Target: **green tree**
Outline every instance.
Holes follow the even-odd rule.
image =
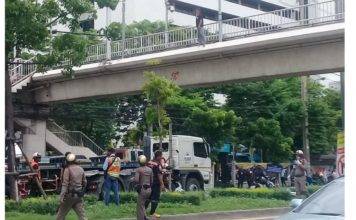
[[[125,26],[125,37],[128,38],[145,35],[154,33],[163,32],[165,29],[165,24],[163,21],[159,21],[151,22],[147,20],[142,20],[144,21],[137,22],[135,21],[131,24]],[[122,39],[122,35],[121,37],[123,25],[121,23],[117,22],[112,22],[106,30],[107,35],[110,39],[114,41]]]
[[[263,157],[266,161],[279,162],[283,162],[287,158],[289,158],[292,154],[291,146],[293,143],[293,139],[289,137],[286,137],[282,134],[280,126],[278,121],[271,119],[258,118],[255,122],[250,122],[248,125],[248,129],[250,136],[250,148],[263,149]]]
[[[237,117],[233,111],[225,111],[221,109],[210,109],[205,111],[198,109],[194,109],[191,116],[188,120],[186,120],[184,124],[188,127],[192,134],[203,137],[211,144],[214,146],[220,146],[225,143],[230,142],[236,142],[236,131],[237,125],[241,122],[241,118]]]
[[[311,155],[319,155],[331,152],[336,149],[336,140],[337,132],[341,130],[341,93],[328,89],[326,89],[321,85],[310,79],[308,86],[308,103],[309,125],[309,134],[310,149]]]
[[[300,90],[301,86],[299,77],[294,78],[252,82],[243,84],[235,84],[226,86],[219,90],[228,95],[228,99],[226,108],[234,110],[236,114],[242,118],[242,122],[238,127],[237,135],[241,143],[247,146],[255,145],[251,138],[254,134],[251,130],[250,123],[255,124],[259,118],[263,118],[267,120],[274,120],[278,122],[283,137],[288,137],[293,139],[292,150],[294,150],[302,148],[302,134],[303,108]],[[336,134],[339,129],[341,124],[340,97],[340,93],[325,88],[311,79],[308,87],[309,106],[308,104],[309,120],[309,137],[311,154],[316,155],[329,152],[335,145]]]
[[[33,0],[5,0],[5,59],[6,66],[10,61],[10,54],[14,47],[21,53],[24,49],[39,52],[46,55],[38,55],[37,59],[40,69],[44,69],[55,65],[62,64],[64,60],[68,60],[67,64],[64,68],[64,73],[73,74],[72,67],[76,65],[81,65],[85,56],[85,42],[82,38],[65,35],[61,35],[52,42],[48,29],[53,23],[57,22],[68,27],[72,32],[79,29],[79,18],[84,13],[88,13],[90,17],[95,18],[96,14],[91,0],[45,0],[40,4]],[[13,100],[11,92],[11,85],[8,67],[6,68],[5,75],[5,101],[6,128],[8,139],[8,148],[7,153],[10,172],[14,172],[15,168],[13,140],[14,138],[13,112]],[[12,190],[11,194],[11,198],[16,199],[17,197],[15,178],[10,177],[10,185]]]
[[[175,134],[185,134],[203,137],[212,145],[215,146],[220,145],[228,141],[233,142],[236,137],[236,131],[237,125],[241,122],[241,118],[237,117],[233,111],[225,111],[224,109],[211,106],[210,95],[207,95],[206,89],[194,89],[192,90],[183,90],[180,95],[169,100],[167,107],[167,110],[171,118],[173,126],[173,130]]]
[[[145,113],[146,119],[148,125],[156,125],[157,127],[156,132],[154,132],[154,136],[158,136],[160,141],[160,149],[162,149],[162,140],[167,134],[167,129],[163,128],[170,122],[170,118],[169,118],[165,109],[167,103],[169,98],[174,96],[179,93],[180,89],[174,82],[167,79],[163,77],[156,76],[154,72],[150,72],[146,71],[144,75],[149,81],[144,84],[142,88],[143,92],[145,95],[150,106],[146,107]]]
[[[137,145],[142,145],[143,141],[142,136],[143,138],[143,133],[141,129],[137,128],[132,128],[134,129],[129,129],[128,128],[127,133],[124,137],[122,141],[124,144],[124,146],[131,147],[133,147]]]
[[[54,119],[58,123],[64,126],[66,130],[81,131],[89,137],[102,148],[104,149],[111,146],[112,142],[115,138],[116,133],[115,128],[115,120],[114,120],[117,109],[117,103],[116,99],[112,98],[107,99],[93,100],[75,103],[54,104],[50,106],[50,117]]]

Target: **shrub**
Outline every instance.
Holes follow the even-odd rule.
[[[218,197],[229,197],[250,198],[269,198],[285,200],[289,200],[291,199],[291,195],[289,191],[284,189],[270,189],[266,188],[248,189],[231,188],[227,188],[225,189],[213,189],[210,193],[210,194],[213,198]]]
[[[177,192],[169,192],[167,193],[162,193],[160,198],[161,202],[166,203],[189,203],[195,205],[200,205],[203,195],[203,193],[185,192],[181,193]]]
[[[57,211],[59,205],[59,201],[58,196],[49,196],[46,201],[42,198],[32,198],[24,199],[17,203],[11,200],[7,200],[5,203],[5,210],[8,211],[15,211],[27,213],[46,214],[54,215]]]
[[[311,194],[312,194],[322,187],[323,186],[318,185],[314,185],[312,186],[308,186],[307,189],[310,195]]]

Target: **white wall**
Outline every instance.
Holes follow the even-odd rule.
[[[126,0],[125,15],[126,24],[130,24],[136,21],[141,21],[145,19],[152,21],[165,21],[165,5],[164,0],[150,0],[149,2],[146,0]],[[234,3],[222,0],[222,12],[242,17],[264,13],[262,11]],[[177,12],[169,13],[169,20],[172,20],[174,24],[181,26],[195,26],[195,17],[193,16]],[[181,0],[187,3],[218,11],[218,0]],[[98,18],[95,20],[94,27],[97,30],[106,27],[106,8],[99,9],[96,4]],[[122,22],[122,1],[120,1],[115,10],[110,10],[109,15],[109,23],[114,22]],[[286,7],[291,7],[296,5],[296,0],[268,0],[268,2]],[[69,30],[62,25],[56,25],[54,29],[66,31]],[[206,19],[204,23],[212,23],[213,21]],[[323,0],[312,0],[315,1],[325,1]]]

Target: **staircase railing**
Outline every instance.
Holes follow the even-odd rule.
[[[33,63],[33,61],[35,58],[35,56],[27,60],[24,60],[20,58],[16,58],[9,66],[9,71],[11,84],[14,85],[23,80],[23,79],[36,72],[37,68],[37,65]]]
[[[88,148],[98,155],[102,155],[104,151],[103,149],[94,142],[86,135],[83,132],[79,131],[70,131],[66,130],[57,124],[52,120],[48,120],[50,121],[47,121],[47,129],[57,136],[59,138],[70,146],[80,146]]]

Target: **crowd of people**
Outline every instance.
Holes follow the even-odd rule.
[[[136,169],[134,181],[136,183],[135,188],[138,194],[137,205],[137,220],[144,220],[148,219],[146,211],[151,203],[151,207],[149,213],[150,217],[160,218],[160,215],[156,211],[160,198],[161,191],[165,189],[162,170],[166,167],[166,162],[162,155],[162,151],[158,150],[154,152],[154,158],[148,162],[147,159],[144,155],[139,155],[139,161],[140,167]],[[68,152],[65,155],[65,159],[61,169],[61,189],[58,212],[57,213],[56,220],[64,220],[69,211],[73,209],[77,215],[78,219],[83,220],[87,220],[87,219],[83,205],[83,198],[87,182],[83,168],[76,163],[76,155],[72,153]],[[105,205],[109,206],[110,200],[110,194],[112,190],[114,194],[114,202],[118,207],[119,203],[119,195],[118,178],[120,174],[120,158],[115,155],[115,149],[109,148],[107,152],[107,156],[104,162],[103,167],[104,173]],[[40,167],[38,163],[40,160],[40,156],[37,152],[33,159],[31,166],[35,172],[40,173]]]
[[[166,161],[162,155],[162,151],[158,150],[154,152],[154,158],[148,162],[144,155],[140,155],[138,159],[140,166],[136,171],[134,181],[136,183],[135,188],[138,194],[137,205],[137,220],[148,220],[146,214],[149,204],[152,204],[148,215],[151,217],[160,218],[160,216],[156,211],[160,198],[161,191],[165,190],[163,178],[163,171],[167,166]],[[73,209],[80,220],[87,219],[83,206],[83,197],[87,182],[83,168],[76,164],[76,155],[68,151],[65,155],[65,159],[62,165],[60,175],[61,184],[60,203],[56,219],[59,220],[64,219],[70,210]],[[315,173],[312,179],[307,174],[307,162],[302,151],[298,149],[295,153],[295,160],[291,165],[283,168],[279,176],[281,181],[281,186],[286,186],[289,179],[289,185],[295,187],[297,198],[305,197],[309,196],[306,186],[312,184],[315,178],[319,178],[322,183],[326,183],[331,181],[336,178],[335,171],[329,171],[328,175],[326,171]],[[121,164],[120,158],[116,155],[114,148],[109,148],[103,166],[104,173],[105,205],[109,207],[111,190],[114,194],[114,202],[118,207],[119,203],[119,187],[118,179],[120,174]],[[268,188],[267,181],[272,179],[266,175],[266,171],[262,165],[255,165],[250,168],[245,169],[241,167],[237,166],[236,173],[237,187],[242,189],[246,181],[249,188],[256,187],[260,184],[265,184]],[[39,162],[41,161],[41,154],[35,152],[31,164],[31,168],[34,173],[37,173],[35,177],[41,179]],[[33,193],[38,189],[33,181]]]

